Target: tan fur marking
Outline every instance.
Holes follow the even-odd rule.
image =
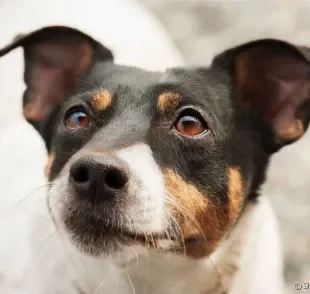
[[[56,156],[56,153],[55,152],[51,152],[49,155],[47,163],[45,167],[45,173],[46,177],[50,180],[52,166]]]
[[[228,169],[228,186],[229,208],[229,218],[231,222],[234,222],[237,218],[240,212],[242,206],[243,198],[244,200],[243,193],[242,180],[240,172],[238,168],[232,168],[232,167]]]
[[[180,94],[171,92],[164,92],[166,93],[162,93],[158,98],[158,106],[159,110],[163,112],[167,111],[171,111],[175,109],[178,105],[180,102],[182,98]]]
[[[299,119],[294,119],[296,120],[292,121],[290,125],[286,124],[287,125],[283,125],[278,128],[277,129],[277,134],[280,138],[284,138],[286,140],[296,140],[302,136],[304,135],[304,127],[302,121]]]
[[[112,101],[112,94],[107,90],[105,89],[101,91],[94,94],[92,102],[92,106],[98,111],[102,111],[106,109],[111,105]]]
[[[197,258],[205,256],[212,252],[223,237],[227,230],[229,223],[227,212],[227,207],[222,207],[213,202],[209,194],[202,194],[193,184],[185,182],[180,175],[171,170],[168,169],[164,171],[166,186],[168,192],[167,207],[169,212],[177,221],[181,229],[185,241],[186,240],[195,239],[194,243],[189,241],[186,245],[186,253],[193,258]],[[180,254],[184,251],[180,250]]]
[[[183,206],[189,214],[195,218],[197,214],[206,211],[208,204],[207,200],[198,190],[194,185],[187,183],[182,179],[180,175],[171,170],[167,170],[165,173],[166,184],[171,200],[177,204],[170,207],[173,213],[182,213],[177,209],[176,205]],[[186,227],[184,232],[187,236],[194,233],[194,232],[190,230]]]

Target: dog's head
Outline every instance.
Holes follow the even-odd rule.
[[[76,30],[64,27],[48,27],[27,35],[18,36],[12,43],[0,51],[1,56],[22,45],[25,55],[25,81],[27,88],[24,94],[24,116],[39,132],[45,141],[49,154],[47,172],[51,185],[48,197],[50,210],[56,224],[80,250],[95,255],[114,252],[133,245],[149,246],[155,250],[181,252],[185,249],[187,255],[196,258],[210,254],[233,227],[247,202],[256,197],[264,176],[269,157],[276,151],[302,137],[308,126],[310,117],[310,67],[306,50],[278,40],[260,40],[231,49],[217,56],[209,67],[183,69],[177,68],[162,72],[150,72],[132,67],[119,66],[113,63],[112,53],[94,39]]]

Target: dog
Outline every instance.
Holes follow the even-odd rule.
[[[75,279],[72,286],[81,293],[160,294],[202,294],[283,293],[281,249],[276,220],[266,198],[260,193],[270,158],[273,154],[302,137],[308,128],[310,117],[310,55],[307,48],[276,39],[264,39],[252,41],[227,50],[215,56],[210,66],[168,69],[164,72],[153,72],[113,63],[113,53],[92,37],[72,28],[61,26],[44,27],[29,34],[18,35],[9,45],[0,50],[1,57],[18,47],[24,48],[26,90],[23,96],[23,115],[43,138],[49,157],[45,172],[49,182],[47,202],[50,214],[65,247],[70,249],[75,258],[91,266]]]

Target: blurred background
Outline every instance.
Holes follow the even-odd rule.
[[[280,1],[198,1],[194,0],[188,1],[166,0],[140,0],[140,2],[159,18],[173,39],[187,64],[208,64],[214,55],[225,49],[240,43],[258,38],[269,37],[278,38],[305,45],[310,45],[310,2],[294,0]],[[268,174],[268,180],[262,192],[270,197],[279,219],[283,242],[283,249],[285,253],[285,269],[286,293],[297,293],[293,285],[297,282],[310,282],[310,131],[304,138],[291,146],[285,148],[273,157]]]

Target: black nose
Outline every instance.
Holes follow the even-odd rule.
[[[99,158],[88,156],[79,159],[70,167],[70,182],[77,193],[81,196],[87,198],[95,204],[123,195],[128,180],[128,175],[125,163],[118,159],[111,156],[107,157],[101,156]]]

